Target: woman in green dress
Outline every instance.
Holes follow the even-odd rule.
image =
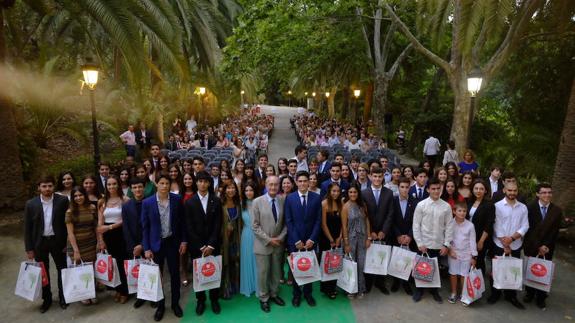
[[[146,167],[142,164],[137,166],[135,171],[136,177],[145,181],[144,192],[144,198],[150,197],[151,196],[155,194],[156,190],[156,188],[155,184],[151,181],[147,173]],[[133,193],[132,194],[130,187],[128,190],[127,196],[132,199],[134,198]]]
[[[235,294],[239,293],[240,279],[240,250],[242,222],[241,217],[241,210],[240,193],[237,186],[234,181],[229,181],[222,188],[222,200],[223,216],[222,235],[223,239],[222,250],[223,269],[222,276],[222,298],[229,299]]]
[[[98,218],[96,208],[90,201],[86,190],[82,187],[74,187],[71,191],[71,202],[69,208],[66,213],[65,220],[68,236],[68,245],[67,249],[70,257],[74,263],[85,262],[93,262],[96,260],[97,242],[96,228]],[[96,299],[81,301],[87,305],[97,303]]]

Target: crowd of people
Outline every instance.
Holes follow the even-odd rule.
[[[201,156],[176,161],[162,154],[159,144],[150,144],[149,157],[136,166],[130,147],[123,167],[113,171],[108,163],[102,163],[97,176],[87,175],[77,183],[74,174],[64,171],[57,180],[47,175],[38,180],[39,195],[28,201],[25,213],[25,246],[28,258],[44,262],[48,271],[49,254],[57,266],[60,307],[64,308],[68,305],[63,297],[60,270],[66,267],[66,256],[71,262],[94,261],[98,251],[107,250],[119,263],[137,256],[152,259],[162,268],[167,261],[171,287],[171,309],[179,318],[184,314],[179,304],[180,289],[188,287],[191,281],[189,265],[193,259],[210,255],[221,255],[223,260],[221,287],[208,291],[212,311],[217,314],[221,311],[219,298],[228,299],[238,294],[257,295],[262,312],[271,312],[271,305],[286,306],[278,291],[280,284],[292,285],[292,306],[299,307],[303,298],[309,306],[316,306],[312,284],[298,285],[290,270],[284,270],[286,254],[304,250],[320,252],[340,247],[358,263],[358,292],[347,297],[360,299],[375,287],[386,295],[401,288],[417,302],[422,299],[424,288],[413,289],[413,280],[407,281],[363,273],[367,250],[373,242],[404,246],[418,253],[440,258],[444,268],[451,276],[452,289],[448,301],[455,304],[461,292],[460,280],[474,266],[486,273],[486,262],[492,257],[507,254],[552,257],[562,215],[561,209],[552,202],[552,187],[544,183],[539,184],[536,191],[537,199],[526,205],[512,173],[493,166],[488,177],[480,178],[478,172],[462,168],[452,160],[442,167],[436,167],[428,160],[417,168],[390,164],[387,155],[362,162],[352,155],[348,160],[341,154],[329,155],[330,139],[353,150],[361,139],[358,149],[368,151],[383,144],[361,128],[311,116],[299,116],[292,119],[300,144],[296,147],[292,158],[279,158],[276,165],[272,164],[263,150],[251,161],[247,155],[207,165]],[[273,126],[273,117],[251,114],[227,119],[218,127],[197,131],[209,138],[218,138],[215,144],[235,141],[240,145],[256,137],[266,140]],[[122,283],[116,288],[115,301],[124,304],[129,298],[123,265],[118,267]],[[537,306],[545,308],[546,293],[528,287],[524,302],[536,301]],[[320,291],[332,300],[340,294],[334,281],[321,283]],[[53,302],[49,284],[43,288],[41,312],[47,311]],[[208,297],[205,292],[197,292],[196,315],[203,315]],[[518,308],[525,308],[513,291],[505,291],[505,299]],[[165,300],[152,304],[156,309],[153,319],[161,320],[165,311]],[[496,303],[501,295],[501,290],[492,288],[488,303]],[[438,289],[429,289],[434,301],[443,303]],[[313,145],[321,147],[315,156],[307,156]],[[137,298],[133,306],[139,308],[146,302]],[[183,130],[175,122],[175,129],[179,137]],[[94,299],[82,302],[87,305],[98,302]]]

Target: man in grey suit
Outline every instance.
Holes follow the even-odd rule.
[[[266,178],[267,194],[259,197],[254,200],[252,210],[253,215],[252,222],[252,227],[255,235],[254,246],[254,251],[256,258],[260,304],[261,309],[265,312],[270,312],[269,300],[280,306],[284,306],[285,302],[278,295],[281,272],[282,257],[284,256],[284,242],[287,232],[284,219],[284,198],[277,195],[279,188],[279,178],[276,176],[270,176]]]

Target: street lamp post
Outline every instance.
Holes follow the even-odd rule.
[[[288,92],[288,106],[291,107],[291,98],[292,92],[290,89]]]
[[[329,102],[330,92],[325,92],[326,102],[326,107],[328,111],[328,116],[329,114]]]
[[[468,91],[470,95],[470,101],[471,99],[470,105],[471,105],[470,109],[470,113],[468,119],[468,130],[469,132],[472,125],[475,112],[476,97],[481,88],[482,84],[482,74],[481,70],[476,66],[468,75],[467,79]],[[467,148],[470,144],[470,135],[467,138]]]
[[[99,133],[97,125],[96,115],[95,100],[94,91],[98,81],[99,70],[97,65],[93,63],[91,59],[87,59],[86,63],[82,67],[83,74],[85,86],[86,84],[89,89],[90,95],[91,109],[91,113],[93,136],[94,162],[95,174],[99,173],[98,172],[100,161],[99,136]]]
[[[243,110],[244,106],[244,97],[245,91],[243,90],[241,90],[241,103],[242,107],[241,107]]]
[[[203,111],[204,115],[204,124],[206,124],[207,114],[205,110],[204,112],[203,99],[203,94],[204,96],[206,92],[206,88],[204,87],[200,87],[198,88],[198,92],[200,103],[200,112],[199,114],[200,116]]]
[[[358,111],[357,102],[359,97],[361,93],[361,90],[357,89],[353,91],[353,94],[355,99],[354,106],[355,113],[354,114],[354,122],[356,125],[357,127],[357,121]]]

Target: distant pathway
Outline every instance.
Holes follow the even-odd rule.
[[[298,143],[293,129],[290,128],[290,123],[289,121],[292,116],[297,113],[297,109],[295,108],[262,105],[262,113],[274,115],[275,119],[275,123],[273,133],[268,145],[268,152],[269,162],[277,168],[277,162],[280,157],[290,158],[296,155],[294,150]]]

